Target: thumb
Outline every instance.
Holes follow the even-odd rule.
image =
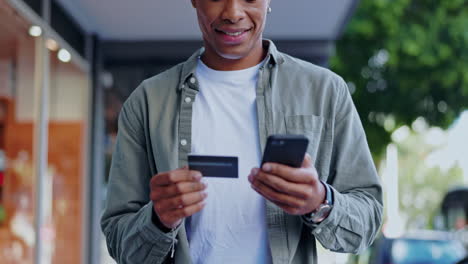
[[[306,153],[301,167],[304,168],[309,168],[314,166],[314,161],[311,156],[307,153]]]

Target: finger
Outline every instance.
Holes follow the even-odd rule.
[[[312,183],[315,177],[310,173],[312,171],[301,168],[296,168],[290,167],[286,165],[275,163],[265,163],[262,167],[262,171],[271,174],[281,177],[287,181],[299,183]]]
[[[162,199],[174,197],[178,195],[200,191],[205,190],[207,186],[206,183],[204,183],[200,181],[201,182],[180,182],[175,184],[164,186],[157,186],[151,191],[150,198],[152,201],[156,201]]]
[[[315,162],[311,156],[307,153],[306,153],[303,161],[301,167],[304,168],[309,168],[313,167]]]
[[[153,187],[154,186],[163,186],[168,185],[179,182],[186,181],[198,181],[202,178],[202,174],[200,172],[196,171],[192,171],[184,169],[179,169],[165,173],[159,174],[153,177],[151,181]]]
[[[206,203],[206,202],[203,201],[180,209],[175,210],[170,213],[171,217],[175,219],[180,219],[191,216],[192,215],[200,211],[205,207]]]
[[[252,168],[249,175],[248,176],[248,177],[249,182],[253,183],[252,182],[257,175],[260,171],[260,169],[258,168]]]
[[[287,181],[282,178],[275,175],[270,174],[263,172],[259,172],[254,178],[260,181],[264,184],[275,190],[275,191],[291,195],[302,199],[306,199],[308,195],[307,188],[310,188],[310,186]]]
[[[194,193],[190,193],[177,196],[172,198],[160,200],[157,204],[160,206],[158,209],[162,213],[176,209],[178,209],[192,205],[200,202],[204,200],[207,196],[208,195],[204,192],[192,192]]]
[[[277,192],[272,189],[258,180],[254,180],[253,185],[252,183],[252,188],[267,199],[275,203],[279,203],[293,207],[301,207],[305,206],[305,201],[296,197],[290,196],[289,195]]]

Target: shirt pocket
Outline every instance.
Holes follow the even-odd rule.
[[[313,115],[294,115],[292,116],[285,116],[285,125],[287,134],[303,135],[307,137],[309,141],[307,151],[315,161],[315,166],[319,174],[321,180],[326,180],[328,176],[332,145],[332,136],[329,121],[324,117]]]

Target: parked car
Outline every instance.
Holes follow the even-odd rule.
[[[350,263],[369,264],[454,264],[462,260],[468,253],[461,242],[453,239],[451,234],[447,232],[423,230],[425,231],[411,232],[397,238],[390,238],[383,236],[379,237],[368,251],[359,256],[353,257]]]
[[[468,218],[467,220],[468,212],[468,186],[457,186],[448,191],[444,197],[441,203],[441,213],[443,218],[442,225],[443,230],[460,230],[465,228],[468,224]]]

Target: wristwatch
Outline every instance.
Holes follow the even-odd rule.
[[[326,197],[324,203],[321,204],[317,209],[312,212],[308,214],[303,215],[304,219],[308,222],[309,222],[313,224],[317,224],[321,222],[326,219],[326,218],[330,213],[333,207],[333,198],[332,191],[329,185],[325,182],[321,181],[325,188],[326,193]]]

